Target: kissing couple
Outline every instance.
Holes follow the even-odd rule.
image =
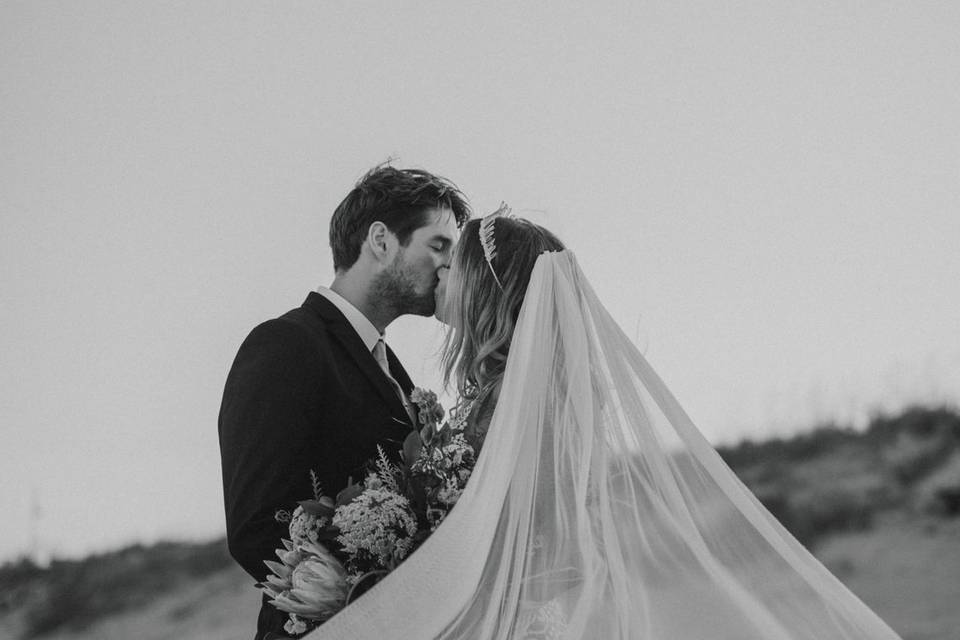
[[[899,637],[792,537],[731,472],[596,296],[573,253],[549,230],[501,210],[472,220],[469,205],[454,183],[425,171],[378,166],[362,177],[333,213],[329,233],[335,271],[333,283],[310,293],[301,306],[256,327],[241,345],[225,384],[219,424],[228,544],[231,555],[260,584],[269,578],[265,561],[283,550],[288,526],[276,518],[278,510],[292,511],[318,487],[334,493],[364,475],[381,450],[391,463],[402,464],[405,440],[420,427],[411,379],[385,340],[386,327],[400,315],[436,316],[448,326],[441,359],[444,380],[457,391],[456,418],[476,456],[475,467],[454,507],[426,540],[378,583],[308,633],[307,638],[405,639],[886,640]],[[263,597],[256,639],[291,637],[290,616]],[[290,597],[304,596],[294,573]]]

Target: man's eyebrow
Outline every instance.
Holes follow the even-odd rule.
[[[440,242],[445,245],[453,244],[453,240],[449,236],[439,235],[435,235],[429,242]]]

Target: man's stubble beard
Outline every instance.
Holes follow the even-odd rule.
[[[386,270],[375,279],[372,287],[374,298],[379,306],[390,309],[395,316],[410,314],[425,316],[430,316],[434,314],[436,308],[435,287],[423,293],[417,293],[415,280],[410,274],[401,252]]]

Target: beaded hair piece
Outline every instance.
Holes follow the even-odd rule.
[[[485,259],[494,279],[502,292],[504,288],[497,275],[492,263],[497,256],[497,252],[494,233],[494,223],[497,218],[511,216],[511,209],[506,203],[502,202],[499,208],[495,211],[482,219],[479,226],[479,236]]]

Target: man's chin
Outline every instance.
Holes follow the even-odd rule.
[[[416,315],[428,317],[435,315],[437,308],[435,300],[432,293],[429,298],[425,297],[414,300],[410,304],[406,313],[412,315]]]

